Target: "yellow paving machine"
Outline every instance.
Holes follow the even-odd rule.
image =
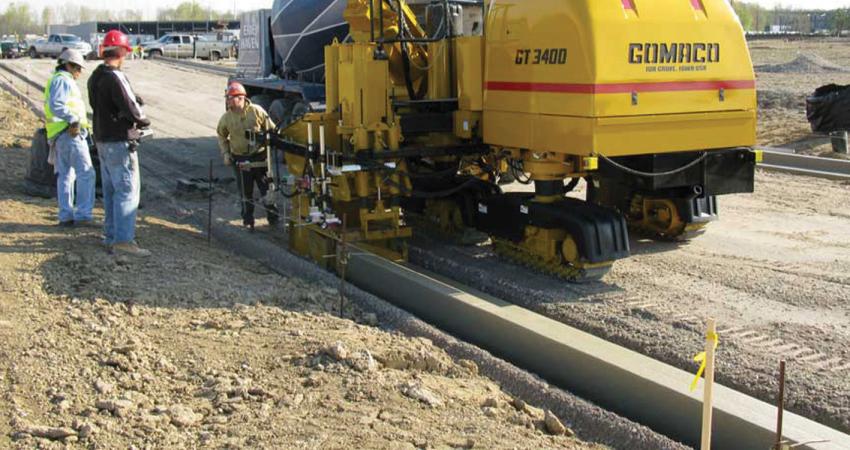
[[[629,230],[663,239],[683,239],[698,233],[717,216],[717,195],[753,192],[754,168],[761,155],[755,150],[756,94],[751,60],[740,22],[726,0],[409,0],[324,1],[318,20],[333,24],[326,16],[341,16],[336,34],[304,33],[295,41],[286,33],[274,34],[273,45],[303,44],[305,36],[326,39],[321,64],[298,70],[297,60],[277,72],[278,81],[241,79],[259,103],[267,103],[280,129],[267,137],[272,173],[293,207],[289,229],[292,248],[327,265],[342,239],[394,259],[406,258],[405,242],[419,226],[450,236],[487,236],[498,252],[525,264],[573,280],[598,279],[616,260],[629,256]],[[273,20],[304,22],[297,0],[275,4]],[[287,177],[276,166],[286,167]]]

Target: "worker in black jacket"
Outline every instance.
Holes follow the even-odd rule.
[[[105,35],[103,42],[104,49],[103,53],[104,61],[92,74],[88,82],[89,101],[93,111],[94,138],[99,153],[105,215],[104,226],[105,244],[111,253],[140,257],[150,256],[150,252],[139,247],[135,240],[135,224],[141,189],[138,154],[135,150],[141,135],[141,130],[150,126],[150,121],[144,114],[141,100],[133,91],[127,78],[121,69],[124,59],[132,50],[128,37],[116,29]]]

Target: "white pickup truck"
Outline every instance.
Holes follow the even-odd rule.
[[[28,52],[29,56],[33,58],[37,58],[42,56],[57,57],[66,49],[70,48],[79,50],[85,58],[91,55],[92,50],[92,46],[77,36],[69,34],[50,34],[47,40],[39,40],[35,42],[29,47]]]
[[[215,61],[222,58],[228,58],[233,56],[235,52],[235,41],[231,40],[209,40],[202,36],[197,36],[186,34],[166,34],[158,40],[142,43],[142,51],[146,57],[158,57],[162,56],[176,58],[201,58]]]

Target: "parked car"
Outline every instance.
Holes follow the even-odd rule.
[[[25,47],[22,46],[21,43],[14,41],[4,41],[0,43],[0,58],[4,59],[8,59],[17,58],[25,54]]]
[[[145,57],[159,57],[163,56],[177,58],[200,58],[213,60],[217,60],[223,57],[232,57],[234,54],[234,42],[221,40],[209,40],[203,37],[186,34],[167,34],[157,40],[142,43],[142,50]]]
[[[31,45],[28,52],[30,57],[37,58],[42,56],[57,57],[66,49],[70,48],[79,50],[84,56],[88,56],[92,51],[92,46],[77,36],[69,34],[51,34],[46,41],[40,39]]]

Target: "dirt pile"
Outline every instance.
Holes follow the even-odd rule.
[[[799,94],[785,90],[759,90],[757,94],[759,110],[772,109],[785,109],[805,111],[806,105],[805,95]],[[805,113],[803,117],[805,120]]]
[[[36,116],[29,110],[25,103],[0,88],[0,147],[22,148],[28,145],[36,128],[40,122]]]
[[[793,60],[789,62],[780,64],[767,64],[754,66],[757,72],[772,73],[818,73],[849,72],[846,68],[835,64],[824,58],[812,53],[813,54],[800,54]]]

